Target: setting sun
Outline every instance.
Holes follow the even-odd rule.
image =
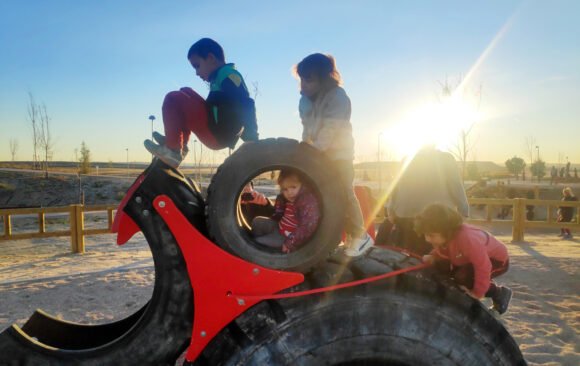
[[[449,149],[456,140],[460,131],[469,128],[476,122],[482,118],[476,108],[465,102],[457,98],[451,98],[447,101],[442,103],[431,103],[425,104],[413,110],[404,118],[383,133],[384,139],[388,146],[392,147],[398,154],[405,155],[412,155],[422,146],[429,143],[433,143],[440,149],[444,150]]]

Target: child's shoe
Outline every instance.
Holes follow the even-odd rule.
[[[152,134],[153,139],[159,144],[162,145],[166,145],[166,137],[162,135],[156,131]]]
[[[349,248],[345,249],[345,254],[350,257],[356,257],[360,256],[364,254],[374,245],[374,241],[371,236],[366,232],[365,235],[361,238],[347,240],[346,244]]]
[[[165,163],[171,167],[176,169],[181,163],[183,159],[180,151],[171,149],[163,145],[156,145],[153,141],[149,140],[145,140],[144,144],[147,150]]]
[[[492,301],[493,305],[490,309],[495,309],[499,314],[503,314],[507,311],[512,295],[512,291],[509,287],[503,286],[498,286],[495,297],[492,297]]]

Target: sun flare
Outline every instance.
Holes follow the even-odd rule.
[[[430,103],[422,105],[412,111],[404,118],[398,122],[392,127],[384,132],[382,136],[387,145],[401,155],[413,155],[423,145],[432,143],[436,145],[439,149],[446,150],[452,147],[457,138],[460,131],[471,127],[474,123],[481,119],[479,112],[475,107],[459,99],[452,98],[442,103]]]

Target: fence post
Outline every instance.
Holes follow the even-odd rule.
[[[11,218],[9,214],[7,214],[3,216],[4,220],[4,236],[7,238],[11,236]]]
[[[70,215],[71,235],[71,245],[73,253],[84,253],[85,251],[84,234],[83,236],[84,224],[84,217],[82,209],[83,205],[77,204],[73,204],[75,205],[70,205],[71,209]]]
[[[39,233],[45,233],[45,218],[44,213],[38,213],[38,217]]]
[[[113,210],[112,209],[108,209],[107,211],[108,227],[109,231],[112,229],[112,225],[114,218],[113,214]]]
[[[513,220],[514,220],[512,232],[512,242],[521,242],[524,240],[524,236],[525,202],[524,204],[525,199],[521,198],[514,198],[513,216]]]

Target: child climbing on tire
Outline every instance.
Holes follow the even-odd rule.
[[[346,208],[347,222],[345,230],[347,235],[345,255],[355,257],[365,254],[374,244],[373,238],[365,231],[363,218],[359,203],[355,195],[353,186],[354,174],[353,162],[354,154],[354,140],[352,136],[352,127],[350,122],[351,110],[350,100],[341,84],[341,77],[338,71],[333,56],[316,53],[308,56],[296,65],[294,70],[300,81],[301,98],[299,104],[299,110],[303,126],[302,140],[325,153],[338,173],[343,184],[346,188],[347,202]]]
[[[245,82],[233,63],[226,63],[223,49],[217,42],[208,38],[203,38],[193,44],[189,50],[187,57],[199,77],[204,81],[209,82],[210,92],[205,100],[191,88],[185,87],[167,94],[162,107],[165,136],[156,132],[152,134],[157,143],[147,139],[144,143],[147,150],[168,165],[176,169],[185,157],[189,150],[187,146],[192,131],[204,145],[214,150],[222,149],[228,147],[233,149],[239,138],[246,142],[258,140],[258,132],[254,100],[250,96]]]
[[[285,254],[294,251],[302,246],[316,230],[320,214],[317,199],[296,171],[289,169],[281,169],[278,179],[280,193],[276,199],[274,214],[270,217],[259,216],[253,219],[251,226],[255,241],[262,245],[274,248],[280,248]]]
[[[423,257],[423,261],[433,264],[436,271],[447,274],[470,296],[476,299],[487,297],[491,298],[493,304],[490,309],[502,314],[507,311],[512,295],[512,290],[505,286],[498,286],[492,279],[507,272],[509,268],[509,258],[506,246],[486,231],[474,226],[464,223],[461,215],[454,209],[442,204],[431,204],[424,208],[422,212],[415,217],[415,230],[420,234],[425,234],[425,240],[434,247],[430,254]]]

